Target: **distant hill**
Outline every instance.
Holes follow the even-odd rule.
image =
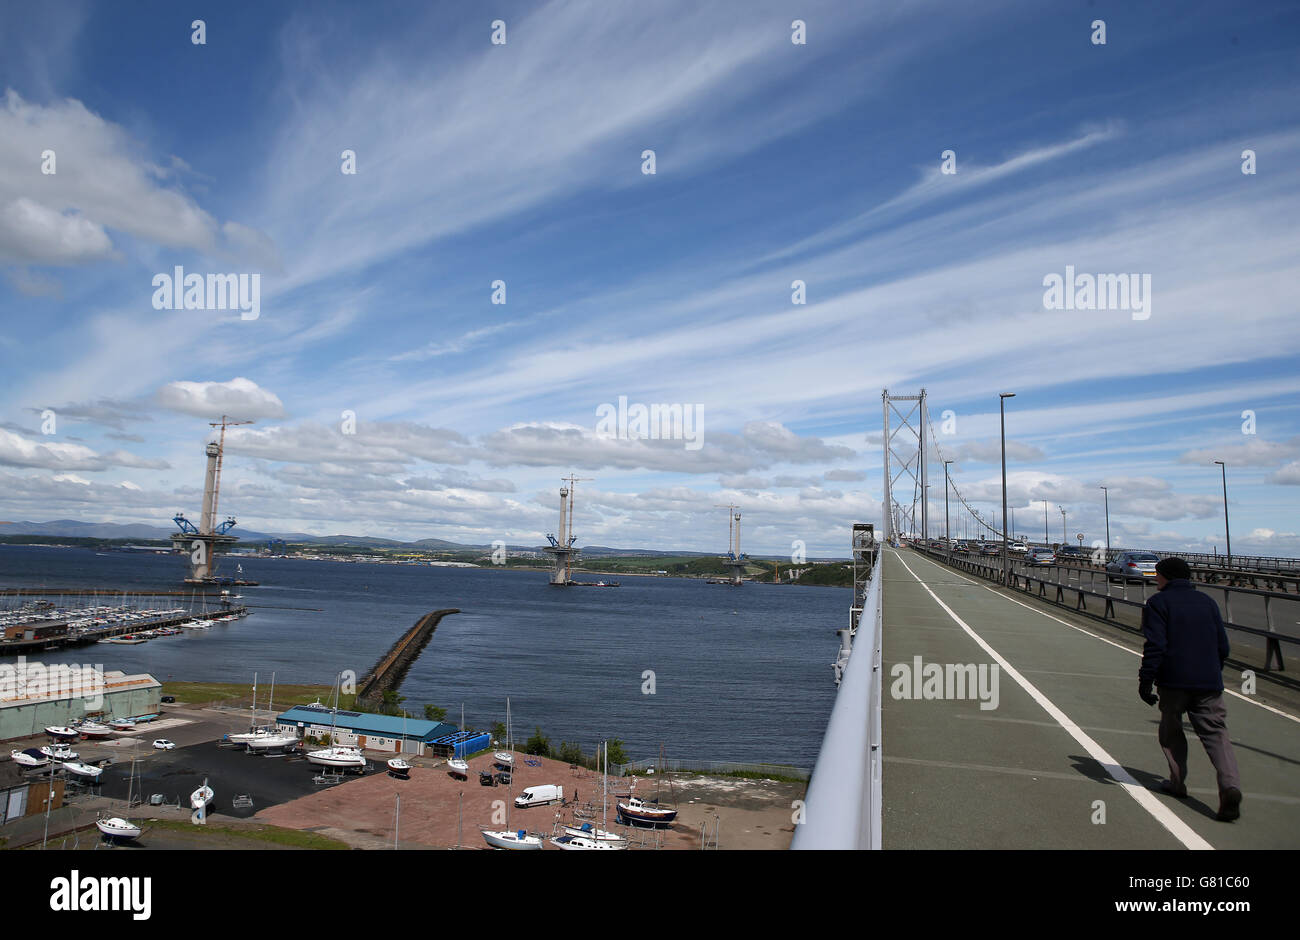
[[[393,549],[417,549],[437,551],[491,551],[492,544],[465,544],[434,538],[427,538],[409,542],[379,537],[344,535],[317,536],[304,533],[265,533],[243,529],[237,526],[230,533],[240,538],[242,547],[258,547],[274,537],[291,543],[358,548]],[[46,522],[23,521],[0,525],[0,536],[32,535],[48,537],[146,540],[169,539],[175,531],[175,526],[162,527],[140,523],[91,523],[65,519]],[[588,558],[609,557],[716,557],[720,553],[638,548],[630,549],[602,546],[580,546],[583,556]],[[507,550],[541,552],[544,545],[507,545]]]

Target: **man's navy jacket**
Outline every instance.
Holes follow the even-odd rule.
[[[1222,666],[1229,653],[1229,643],[1217,603],[1209,596],[1196,590],[1189,579],[1174,579],[1147,601],[1143,609],[1142,627],[1145,638],[1143,658],[1139,673],[1141,680],[1151,680],[1161,687],[1202,691],[1223,691]]]

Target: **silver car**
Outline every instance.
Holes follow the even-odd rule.
[[[1049,566],[1054,564],[1056,559],[1055,554],[1051,549],[1041,548],[1034,548],[1027,552],[1025,561],[1028,566]]]
[[[1125,582],[1134,581],[1154,581],[1156,574],[1155,564],[1160,560],[1158,555],[1148,552],[1126,552],[1121,554],[1114,560],[1107,564],[1106,568],[1108,580],[1117,579]]]

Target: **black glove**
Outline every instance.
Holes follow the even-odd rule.
[[[1139,696],[1147,705],[1152,706],[1156,705],[1159,700],[1157,695],[1153,692],[1153,684],[1152,680],[1142,679],[1139,684]]]

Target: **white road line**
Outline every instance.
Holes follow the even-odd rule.
[[[1142,653],[1131,648],[1085,629],[1007,595],[988,585],[980,585],[995,595],[1079,632],[1141,658]],[[1287,712],[1259,701],[1241,693],[1225,688],[1225,693],[1243,701],[1294,722],[1300,723],[1300,718]],[[937,563],[930,562],[938,567]]]
[[[905,568],[947,614],[956,623],[1019,685],[1082,747],[1100,764],[1107,774],[1129,793],[1135,801],[1188,849],[1211,850],[1212,846],[1136,780],[1099,744],[1088,735],[984,640],[933,592],[930,588],[907,564],[898,551],[895,555]]]

